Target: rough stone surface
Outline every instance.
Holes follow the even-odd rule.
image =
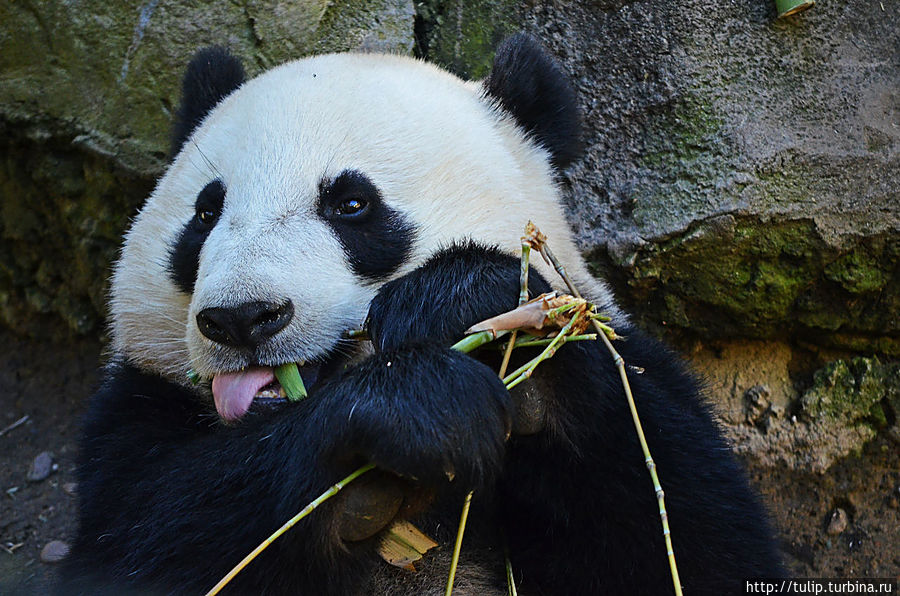
[[[42,562],[52,564],[61,562],[69,553],[70,549],[70,545],[66,542],[58,540],[53,540],[45,545],[41,551],[40,557]]]
[[[834,420],[870,420],[874,425],[885,426],[887,422],[882,402],[886,395],[888,384],[896,385],[898,380],[890,378],[894,375],[894,367],[883,367],[877,359],[858,357],[849,362],[842,360],[835,361],[815,373],[813,384],[800,399],[800,403],[804,417],[811,420],[819,418]]]
[[[523,23],[519,2],[515,0],[427,0],[417,3],[417,53],[465,78],[476,79],[486,76],[490,69],[495,49],[505,37],[522,29]]]
[[[747,421],[748,416],[757,423],[774,411],[784,413],[799,396],[791,380],[792,352],[786,344],[770,341],[744,340],[722,343],[700,349],[690,355],[691,361],[705,373],[708,392],[716,397],[717,411],[724,422],[731,425],[739,424]],[[761,411],[754,413],[754,409],[759,407]]]
[[[51,454],[45,451],[37,455],[32,462],[27,475],[27,480],[31,482],[37,482],[47,479],[53,470],[53,458]]]
[[[588,156],[570,171],[572,220],[578,228],[583,247],[614,280],[626,300],[648,327],[684,330],[704,338],[743,337],[801,340],[835,348],[900,355],[900,148],[900,34],[887,12],[898,12],[895,3],[863,11],[847,3],[822,3],[799,16],[775,22],[773,3],[744,0],[714,3],[684,0],[598,3],[555,1],[526,11],[525,23],[561,57],[579,84],[588,130]]]
[[[311,53],[354,49],[399,52],[412,51],[414,10],[411,0],[265,1],[214,3],[163,2],[87,3],[54,0],[42,3],[10,2],[0,3],[0,322],[22,334],[63,337],[71,331],[81,335],[103,332],[105,281],[124,229],[164,166],[171,118],[179,97],[181,73],[191,54],[198,48],[215,44],[226,46],[243,59],[250,76],[288,59]]]
[[[831,535],[837,535],[843,533],[847,528],[849,524],[849,518],[846,511],[841,508],[836,508],[832,514],[828,522],[827,533]]]
[[[876,358],[857,357],[849,361],[837,360],[815,372],[811,386],[799,398],[788,404],[787,410],[770,407],[760,416],[727,427],[736,451],[749,455],[762,464],[773,467],[782,466],[797,471],[822,474],[838,461],[852,454],[858,455],[866,444],[876,437],[879,430],[887,429],[889,436],[900,428],[896,406],[890,399],[900,392],[900,363],[883,364]]]

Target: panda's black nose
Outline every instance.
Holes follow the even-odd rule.
[[[281,304],[257,301],[244,303],[234,307],[203,309],[196,317],[198,327],[201,333],[211,340],[224,345],[240,348],[255,348],[287,326],[293,317],[294,309],[292,302],[288,300]]]

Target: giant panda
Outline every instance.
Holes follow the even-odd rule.
[[[573,90],[563,71],[532,38],[519,34],[501,44],[487,78],[468,82],[423,61],[395,55],[330,54],[289,62],[246,82],[240,61],[221,48],[202,50],[188,65],[173,134],[174,158],[129,230],[111,282],[111,356],[103,383],[89,404],[78,465],[79,530],[62,573],[60,593],[198,594],[207,591],[253,548],[332,484],[366,462],[377,466],[265,549],[224,591],[233,594],[442,594],[464,496],[474,491],[454,592],[458,594],[506,594],[505,552],[520,594],[667,594],[673,590],[656,499],[613,360],[598,341],[567,344],[524,385],[508,393],[497,376],[498,351],[463,354],[450,348],[470,325],[516,306],[519,293],[519,247],[525,221],[535,219],[582,292],[612,317],[652,454],[658,464],[682,584],[687,595],[741,593],[745,579],[780,574],[779,556],[763,510],[712,419],[695,379],[669,350],[634,327],[603,283],[588,274],[561,208],[560,172],[578,158],[580,119]],[[376,553],[380,530],[397,519],[407,519],[439,544],[409,571],[388,565]],[[297,361],[310,395],[296,404],[277,397],[273,366]],[[542,259],[532,259],[531,296],[562,286]],[[370,343],[348,340],[344,333],[367,322]],[[193,385],[189,370],[204,380]]]

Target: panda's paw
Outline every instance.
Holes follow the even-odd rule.
[[[384,351],[374,355],[347,373],[332,390],[333,396],[325,406],[338,428],[334,435],[336,455],[346,457],[360,457],[375,462],[377,466],[426,485],[439,488],[449,480],[467,489],[474,489],[491,482],[501,468],[506,439],[510,433],[512,408],[509,394],[493,370],[466,355],[431,343],[395,350]]]
[[[438,253],[419,268],[383,286],[370,306],[368,330],[377,350],[389,350],[413,342],[428,340],[448,346],[462,338],[466,329],[476,323],[517,307],[520,290],[520,260],[499,250],[472,243],[454,245]],[[529,280],[529,289],[532,296],[548,291],[551,287],[533,270]]]

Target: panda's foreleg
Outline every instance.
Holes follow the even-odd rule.
[[[509,394],[492,370],[474,359],[448,348],[427,342],[417,342],[377,353],[322,388],[316,398],[328,404],[329,414],[335,416],[334,439],[327,451],[330,457],[342,461],[355,456],[375,462],[377,466],[419,483],[438,488],[452,480],[461,489],[469,490],[494,482],[501,467],[505,440],[511,425]]]
[[[260,542],[333,483],[359,464],[327,462],[322,451],[338,426],[315,398],[270,415],[249,415],[233,426],[223,426],[195,394],[125,364],[114,368],[91,403],[82,440],[78,474],[80,530],[63,570],[60,594],[130,593],[204,593]],[[356,549],[339,541],[336,529],[336,504],[330,501],[274,543],[233,580],[230,593],[302,593],[349,594],[362,585],[373,562],[372,549]]]
[[[426,342],[417,343],[379,352],[311,390],[309,398],[268,415],[248,415],[234,425],[224,426],[183,388],[125,365],[116,369],[92,401],[83,441],[79,475],[81,529],[65,572],[68,581],[62,593],[93,592],[101,587],[141,586],[163,591],[203,593],[253,548],[329,486],[362,463],[371,461],[415,484],[440,490],[450,485],[466,491],[494,482],[500,469],[510,422],[509,394],[491,369],[462,353]],[[341,540],[341,497],[329,501],[272,544],[231,582],[236,593],[284,593],[350,594],[364,587],[376,557],[373,545]]]

